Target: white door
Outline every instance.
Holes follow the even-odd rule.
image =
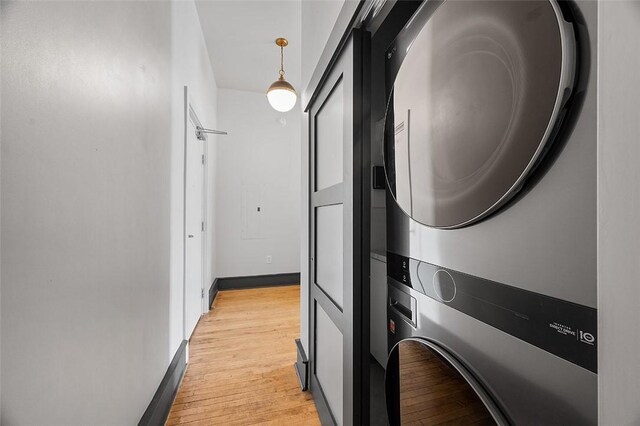
[[[185,254],[184,313],[185,339],[189,339],[203,311],[204,278],[205,210],[204,194],[205,188],[205,142],[198,139],[196,135],[197,117],[190,107],[187,116],[187,125],[185,153]]]

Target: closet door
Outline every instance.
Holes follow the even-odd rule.
[[[361,132],[362,125],[361,33],[354,32],[309,108],[310,178],[310,204],[309,251],[310,255],[309,330],[311,379],[310,384],[323,424],[352,425],[362,423],[363,402],[362,353],[363,339],[362,308],[363,304],[362,253],[363,206],[362,189],[363,151]]]

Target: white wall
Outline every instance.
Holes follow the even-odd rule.
[[[2,2],[0,2],[0,116],[1,118],[2,104],[2,65],[1,67],[2,50],[3,44],[1,40],[2,34],[3,18],[2,20],[3,9]],[[2,291],[1,280],[1,243],[0,245],[0,366],[2,365],[2,334],[1,332],[2,328],[1,323],[2,325],[1,296]],[[1,181],[1,165],[2,125],[2,121],[0,117],[0,193],[2,188]],[[0,368],[0,424],[2,417],[2,406],[1,402],[2,398],[1,390],[2,378],[2,369]],[[2,204],[0,195],[0,225],[1,223],[1,208]],[[0,227],[0,243],[1,241],[1,225]]]
[[[303,85],[300,90],[302,94],[308,84],[324,49],[345,0],[302,0],[302,77]],[[309,285],[308,281],[309,269],[309,240],[308,236],[309,218],[308,202],[309,198],[309,137],[308,115],[302,112],[304,105],[298,104],[299,111],[302,115],[301,136],[302,143],[301,156],[301,192],[300,251],[301,291],[300,322],[300,340],[308,354],[308,323],[309,319],[308,304]]]
[[[145,2],[2,2],[1,205],[2,254],[1,345],[2,424],[137,424],[158,386],[182,337],[182,236],[182,162],[183,132],[182,85],[189,84],[202,120],[215,127],[216,100],[215,82],[203,43],[193,3]],[[208,267],[209,281],[215,269]]]
[[[302,43],[303,47],[301,56],[302,62],[302,88],[305,88],[308,84],[324,49],[345,0],[302,0],[301,18],[302,20]]]
[[[18,2],[3,5],[2,108],[2,367],[2,424],[133,424],[139,419],[166,370],[169,333],[169,266],[170,56],[170,8],[168,3],[89,3]]]
[[[2,68],[1,63],[3,42],[2,44],[2,34],[3,18],[2,20],[3,9],[2,2],[0,2],[0,225],[1,223],[1,213],[2,207],[1,198],[1,168],[2,124],[1,116],[2,106]],[[1,402],[2,398],[1,390],[2,378],[2,371],[1,367],[2,363],[2,334],[1,332],[2,328],[1,323],[2,325],[1,296],[2,291],[1,280],[1,242],[0,244],[0,424],[2,417],[2,406]],[[1,225],[0,227],[0,243],[1,241]]]
[[[203,125],[215,129],[217,125],[217,88],[211,62],[208,55],[196,7],[193,1],[171,2],[172,18],[172,63],[171,104],[172,114],[171,129],[172,135],[171,158],[171,226],[170,337],[169,355],[173,356],[184,337],[183,332],[183,261],[184,239],[183,230],[184,208],[183,202],[184,188],[184,86],[188,86],[189,99]],[[216,148],[220,137],[209,136],[207,144],[207,168],[209,196],[207,203],[207,218],[205,274],[205,285],[211,285],[215,276],[215,246],[214,242],[215,204],[214,192],[215,182]]]
[[[640,56],[640,1],[605,1],[599,3],[599,59],[598,164],[598,226],[599,346],[599,409],[600,423],[604,425],[628,425],[640,423],[640,405],[637,398],[640,393],[640,375],[638,327],[640,298],[640,124],[639,116],[640,84]]]
[[[226,89],[218,89],[218,127],[230,133],[217,139],[216,200],[216,236],[218,277],[226,277],[299,272],[300,209],[300,114],[297,108],[287,113],[279,113],[271,108],[264,93],[260,93]],[[262,185],[262,204],[261,208],[263,239],[242,239],[242,191],[243,185]],[[272,264],[267,264],[265,258],[272,255]],[[283,117],[287,121],[285,126],[280,121]]]

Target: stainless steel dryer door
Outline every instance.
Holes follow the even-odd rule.
[[[407,339],[399,342],[391,351],[387,366],[385,382],[388,419],[390,425],[448,424],[505,425],[509,423],[501,411],[483,387],[463,365],[445,350],[436,344],[427,340],[417,339]]]
[[[554,138],[575,80],[575,35],[555,0],[543,1],[446,0],[426,2],[405,27],[387,53],[387,82],[393,86],[388,103],[385,130],[385,164],[389,186],[399,206],[416,221],[432,227],[453,228],[468,225],[494,212],[516,193],[529,173],[533,170]]]

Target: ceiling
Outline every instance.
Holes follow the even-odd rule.
[[[286,78],[299,91],[301,68],[301,0],[276,1],[270,0],[197,0],[197,7],[201,24],[218,87],[259,92],[265,92],[271,83],[277,79],[279,67],[279,49],[275,44],[276,37],[286,37],[289,41],[289,45],[284,52]]]

